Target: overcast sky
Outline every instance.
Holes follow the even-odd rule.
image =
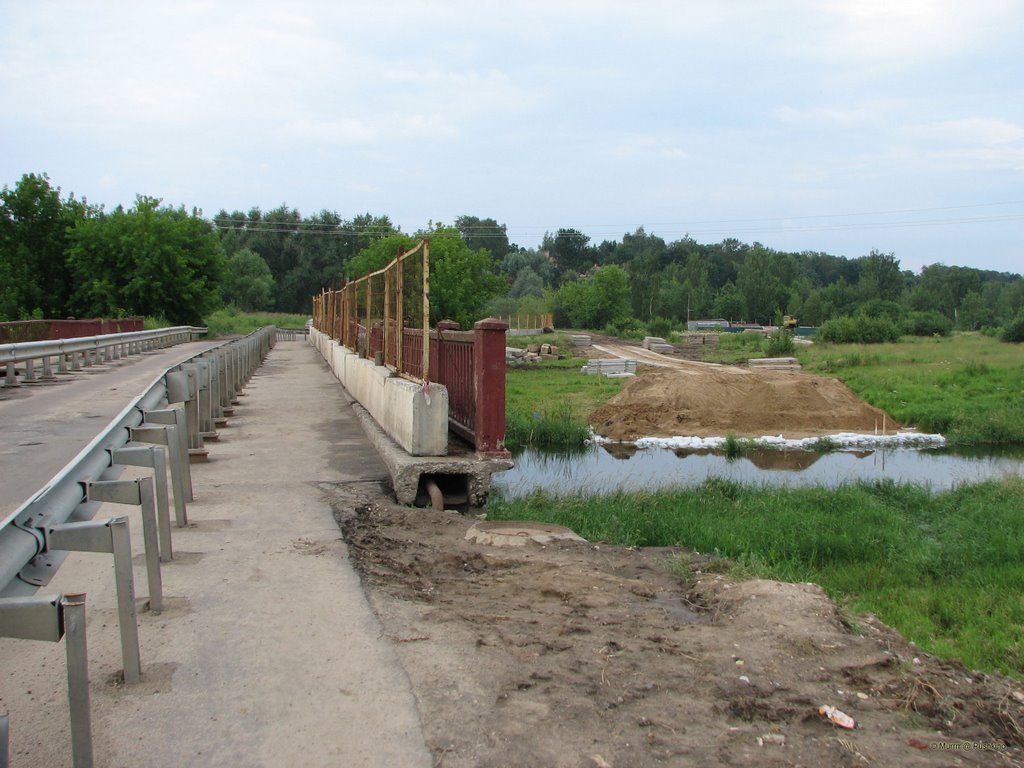
[[[0,1],[0,183],[12,186],[26,172],[47,172],[55,185],[109,208],[147,194],[206,213],[288,204],[307,216],[326,208],[348,218],[363,212],[387,215],[406,232],[467,213],[507,223],[512,242],[535,247],[545,231],[574,226],[600,242],[643,227],[671,242],[688,234],[701,243],[731,237],[782,250],[818,250],[853,258],[875,249],[895,253],[905,269],[938,262],[1024,272],[1024,8],[1021,0],[630,0],[287,2]]]

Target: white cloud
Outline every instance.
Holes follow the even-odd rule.
[[[1024,126],[1005,120],[981,117],[972,117],[945,121],[919,127],[922,132],[937,138],[961,144],[992,146],[1024,141]]]

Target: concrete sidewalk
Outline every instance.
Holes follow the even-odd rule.
[[[86,591],[95,766],[388,766],[431,766],[415,702],[404,670],[366,601],[324,493],[359,504],[363,493],[376,494],[387,473],[352,413],[347,396],[312,347],[302,342],[280,342],[249,384],[220,440],[209,444],[210,462],[192,466],[196,500],[188,508],[190,528],[173,530],[174,560],[163,567],[165,609],[162,614],[139,613],[143,682],[127,688],[115,680],[121,666],[111,559],[103,554],[72,554],[44,593]],[[71,765],[63,646],[0,639],[0,709],[11,712],[11,761],[14,768]],[[136,593],[147,594],[144,561],[136,556]],[[121,515],[134,508],[105,505],[96,519]],[[133,542],[141,546],[141,522],[130,512]]]

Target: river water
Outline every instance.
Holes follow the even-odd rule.
[[[928,486],[934,490],[944,490],[962,484],[1013,476],[1024,477],[1024,446],[1001,450],[880,448],[872,450],[843,450],[824,454],[802,450],[767,450],[752,452],[733,460],[716,451],[652,447],[640,449],[627,444],[591,445],[581,452],[570,454],[529,449],[515,456],[515,468],[492,476],[492,486],[506,498],[521,497],[539,489],[555,494],[643,490],[675,486],[696,486],[711,478],[729,479],[747,484],[777,486],[833,486],[851,482],[887,480]]]

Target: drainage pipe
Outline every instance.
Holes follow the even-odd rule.
[[[444,499],[442,491],[433,479],[428,478],[424,480],[424,486],[431,500],[432,509],[436,511],[444,511]]]

